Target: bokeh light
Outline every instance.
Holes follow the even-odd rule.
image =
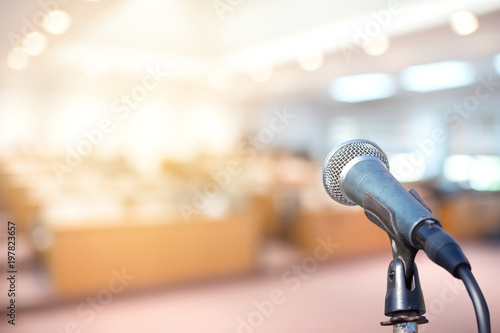
[[[397,86],[394,78],[392,75],[384,73],[367,73],[365,74],[346,76],[337,78],[331,83],[329,91],[332,98],[339,101],[352,103],[387,98],[393,96],[397,90]]]
[[[300,67],[305,70],[308,71],[314,71],[320,68],[323,63],[324,57],[322,52],[318,49],[313,49],[311,50],[304,51],[300,53],[299,53],[297,57],[297,61]]]
[[[44,25],[43,25],[46,31],[52,34],[59,35],[65,33],[69,28],[71,24],[71,17],[66,12],[59,10],[55,10],[48,13],[45,20]]]
[[[26,35],[24,39],[22,48],[27,54],[35,56],[39,55],[44,52],[47,46],[47,37],[41,33],[36,31],[33,31]]]
[[[374,56],[378,56],[386,53],[389,48],[390,44],[390,40],[388,36],[384,35],[379,36],[379,37],[372,39],[363,45],[363,51],[369,55]]]
[[[465,10],[461,10],[456,12],[452,14],[450,20],[450,24],[451,28],[456,34],[466,36],[464,35],[469,35],[475,32],[479,28],[479,23],[478,19],[474,14],[470,12]]]
[[[7,66],[10,68],[17,70],[21,70],[25,69],[28,65],[30,61],[30,57],[23,49],[19,47],[15,47],[8,53],[7,58]]]

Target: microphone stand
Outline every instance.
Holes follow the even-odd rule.
[[[424,324],[429,322],[423,315],[426,310],[422,290],[420,284],[417,267],[414,261],[418,249],[414,247],[398,232],[395,221],[394,214],[389,208],[368,192],[365,194],[364,211],[368,219],[383,229],[388,233],[392,247],[393,259],[389,265],[387,276],[387,290],[385,298],[385,315],[391,317],[389,320],[379,323],[383,326],[393,326],[393,333],[418,333],[418,324]],[[428,207],[414,190],[409,191],[426,209],[430,211]],[[391,222],[386,224],[382,223],[382,219]]]

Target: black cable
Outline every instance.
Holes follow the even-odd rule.
[[[490,318],[488,307],[485,299],[476,280],[473,275],[469,267],[465,265],[460,265],[456,270],[456,274],[463,282],[472,301],[475,310],[478,328],[478,333],[491,333]]]

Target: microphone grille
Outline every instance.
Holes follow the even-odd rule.
[[[339,145],[331,151],[325,160],[323,167],[323,184],[326,191],[331,198],[343,205],[357,205],[346,196],[341,187],[340,180],[340,176],[345,166],[352,160],[357,157],[368,155],[380,159],[383,164],[389,171],[389,165],[387,157],[377,144],[367,140],[350,140]]]

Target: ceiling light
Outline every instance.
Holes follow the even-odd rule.
[[[466,62],[458,61],[448,61],[408,67],[401,72],[400,78],[402,86],[407,90],[419,92],[423,92],[448,89],[470,85],[474,83],[475,79],[475,73],[472,65]]]
[[[493,63],[495,69],[498,75],[500,75],[500,54],[498,54],[494,56]]]
[[[71,24],[71,18],[66,12],[59,10],[55,10],[48,13],[44,22],[43,25],[46,31],[52,34],[58,35],[62,34],[68,30]]]
[[[468,11],[463,10],[455,12],[451,15],[450,22],[451,29],[458,35],[467,35],[471,34],[477,30],[479,25],[477,17],[472,13]]]
[[[332,98],[339,101],[348,102],[357,102],[387,98],[393,96],[397,89],[395,80],[393,76],[385,73],[369,73],[360,75],[340,77],[334,80],[330,86],[329,92]]]
[[[446,158],[444,162],[443,169],[443,174],[445,178],[449,181],[454,182],[465,182],[469,180],[470,165],[472,160],[471,156],[467,155],[451,155]]]

